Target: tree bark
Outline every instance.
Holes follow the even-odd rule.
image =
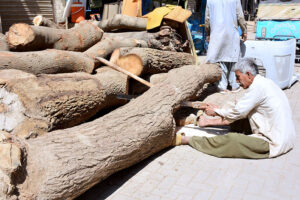
[[[85,51],[84,54],[91,58],[95,59],[95,57],[99,57],[106,58],[116,49],[122,47],[148,47],[147,43],[146,42],[142,40],[138,40],[130,38],[125,38],[127,39],[115,37],[117,38],[112,38],[106,37],[92,47]],[[96,67],[97,66],[101,63],[99,61],[95,60]]]
[[[0,34],[0,51],[9,51],[9,47],[7,41],[6,36],[1,33]]]
[[[101,22],[96,21],[92,22],[104,31],[107,32],[115,30],[134,30],[141,31],[146,30],[147,22],[147,18],[133,17],[125,15],[117,14],[114,17],[109,19],[100,21]]]
[[[81,53],[77,52],[66,51],[58,50],[51,49],[51,50],[38,51],[34,52],[0,52],[0,69],[17,69],[21,70],[35,74],[50,74],[72,72],[84,72],[91,73],[94,69],[94,61],[88,57]]]
[[[95,76],[101,83],[106,92],[105,101],[104,103],[103,101],[103,108],[109,108],[124,105],[127,101],[116,98],[118,94],[127,94],[128,92],[128,83],[127,79],[128,79],[127,75],[123,74],[122,73],[110,68],[111,67],[102,67],[98,69],[97,68],[97,73]]]
[[[48,19],[40,15],[39,15],[35,17],[34,16],[33,23],[36,26],[43,26],[51,28],[60,29],[64,29],[51,20]]]
[[[65,30],[63,29],[56,29],[47,27],[39,26],[31,26],[27,24],[15,24],[10,27],[8,34],[8,41],[11,49],[15,51],[30,51],[41,50],[49,48],[52,48],[60,50],[77,51],[84,51],[95,44],[100,41],[103,34],[102,30],[90,22],[84,21],[80,22],[75,28]]]
[[[126,103],[126,101],[117,99],[116,94],[125,94],[127,87],[127,76],[109,68],[102,68],[98,70],[96,75],[92,75],[84,73],[77,73],[35,76],[18,70],[4,70],[0,71],[0,123],[0,130],[10,132],[23,138],[35,137],[51,130],[71,127],[88,120],[101,110]],[[16,75],[8,76],[13,73]],[[9,102],[8,99],[14,99]]]
[[[151,48],[167,51],[169,51],[186,52],[186,48],[188,48],[188,42],[187,40],[183,40],[181,36],[178,34],[176,30],[168,26],[162,26],[160,31],[154,33],[146,32],[148,31],[132,32],[120,32],[104,33],[104,37],[109,37],[113,38],[116,37],[128,38],[132,38],[145,41],[148,43],[148,47]]]
[[[156,35],[156,33],[152,33],[145,31],[134,31],[132,32],[104,32],[103,37],[108,37],[113,38],[117,37],[126,38],[132,38],[140,40],[145,40],[154,39]]]
[[[121,67],[137,75],[146,74],[154,74],[158,73],[167,72],[172,69],[180,67],[184,65],[195,64],[195,58],[191,54],[179,52],[163,51],[154,49],[146,48],[120,48],[120,53],[121,57],[118,59],[117,64]],[[140,65],[135,63],[140,63],[141,61],[142,67],[142,71]]]
[[[168,77],[161,83],[154,86],[141,96],[122,107],[96,120],[69,129],[59,130],[43,136],[24,142],[24,147],[26,150],[26,167],[23,162],[23,167],[27,169],[22,176],[18,176],[19,180],[18,191],[19,199],[70,199],[75,198],[100,181],[114,173],[130,166],[154,154],[167,147],[171,146],[175,135],[175,125],[173,114],[182,101],[186,100],[202,87],[205,82],[214,82],[220,78],[221,73],[218,67],[208,67],[204,66],[187,66],[170,71]],[[15,183],[12,179],[11,183]]]

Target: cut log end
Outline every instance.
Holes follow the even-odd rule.
[[[2,123],[0,123],[0,130],[8,131],[9,132],[13,130],[17,125],[23,121],[25,117],[23,114],[25,110],[22,103],[21,102],[16,94],[9,92],[4,88],[0,88],[0,100],[1,98],[0,105],[0,116]]]
[[[34,16],[33,23],[35,26],[40,26],[42,21],[42,17],[43,18],[41,15],[39,15],[35,17]]]
[[[116,63],[120,56],[120,48],[118,48],[114,50],[110,58],[110,62],[114,63],[112,64],[116,64]]]
[[[138,76],[141,75],[141,74],[143,70],[143,62],[140,57],[134,54],[130,54],[123,56],[118,59],[117,61],[117,65],[118,65],[122,68]]]
[[[35,33],[33,29],[27,24],[22,23],[18,24],[15,24],[10,27],[8,34],[8,40],[10,45],[14,47],[21,46],[23,46],[33,41],[35,37]]]

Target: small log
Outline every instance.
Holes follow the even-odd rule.
[[[83,54],[78,52],[64,51],[51,49],[51,50],[38,51],[34,52],[0,52],[0,69],[18,69],[27,72],[35,74],[50,74],[72,72],[84,72],[91,73],[94,69],[94,61],[88,57]]]
[[[0,51],[9,51],[9,48],[6,37],[4,34],[0,33]]]
[[[184,65],[195,64],[195,59],[192,55],[187,53],[177,52],[163,51],[154,49],[146,48],[120,48],[120,53],[121,57],[118,59],[117,64],[121,67],[129,71],[134,72],[138,72],[134,75],[149,74],[154,74],[158,73],[167,72],[172,69],[180,67]],[[140,66],[139,64],[141,60],[143,69],[139,71]]]
[[[15,24],[10,27],[8,34],[8,42],[12,50],[17,51],[30,51],[41,50],[49,48],[52,48],[60,50],[77,51],[84,51],[95,44],[101,40],[103,34],[102,30],[90,22],[82,21],[78,25],[71,29],[59,29],[40,26],[31,26],[27,24]]]
[[[41,15],[39,15],[35,17],[34,16],[33,23],[36,26],[42,26],[58,29],[62,29],[62,27],[61,27],[51,20],[46,18]]]
[[[117,14],[115,16],[109,19],[100,21],[101,22],[95,21],[92,22],[104,31],[107,32],[115,30],[134,30],[141,31],[146,30],[147,22],[147,18],[133,17],[125,15]]]
[[[118,38],[112,38],[106,37],[83,53],[91,58],[93,58],[95,61],[96,66],[97,66],[101,63],[94,58],[98,57],[107,58],[114,50],[119,48],[122,47],[148,47],[147,43],[146,42],[142,40],[138,40],[130,38],[122,38],[116,37]]]
[[[96,120],[69,129],[59,130],[43,136],[27,141],[23,146],[26,153],[22,165],[23,172],[18,177],[12,176],[10,183],[19,189],[17,195],[20,200],[27,199],[73,199],[112,174],[130,166],[158,152],[167,147],[171,146],[175,135],[175,125],[173,114],[176,110],[182,101],[186,100],[202,87],[205,82],[215,82],[221,77],[221,70],[216,66],[207,68],[205,64],[201,66],[187,66],[170,71],[168,77],[162,82],[154,86],[141,96],[122,107]],[[23,181],[16,182],[16,178]]]

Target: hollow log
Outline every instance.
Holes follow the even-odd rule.
[[[18,69],[27,72],[35,74],[50,74],[72,72],[84,72],[91,73],[94,69],[94,61],[80,52],[76,52],[66,51],[52,49],[50,50],[39,51],[29,52],[0,52],[0,69]]]
[[[120,48],[120,53],[121,57],[117,60],[117,64],[121,67],[137,75],[146,74],[154,74],[158,73],[167,72],[172,69],[180,67],[186,65],[195,64],[195,58],[191,54],[179,52],[163,51],[154,49],[146,48]]]
[[[125,15],[117,14],[115,16],[109,19],[100,21],[101,22],[95,21],[92,22],[104,31],[107,32],[115,30],[134,30],[141,31],[146,30],[147,22],[147,18],[133,17]]]
[[[106,115],[91,122],[80,125],[72,128],[56,131],[40,137],[24,142],[25,160],[22,164],[23,174],[20,172],[18,177],[12,176],[10,184],[17,187],[17,194],[19,199],[72,199],[78,196],[97,183],[114,173],[130,166],[158,152],[167,147],[171,146],[175,135],[175,125],[173,114],[182,101],[186,100],[196,92],[206,82],[214,82],[220,78],[221,72],[218,67],[211,67],[207,68],[205,64],[201,66],[187,66],[170,71],[168,77],[161,83],[154,86],[141,96],[122,107],[113,111]],[[18,178],[18,182],[13,178]]]
[[[34,16],[33,23],[36,26],[42,26],[58,29],[62,29],[62,27],[61,27],[51,20],[44,17],[40,15],[39,15],[35,17]]]
[[[59,29],[40,26],[31,26],[27,24],[19,23],[21,24],[15,24],[11,26],[8,32],[8,42],[10,46],[11,50],[18,51],[30,51],[41,50],[51,48],[60,50],[77,51],[84,51],[95,44],[101,40],[103,34],[102,30],[90,22],[82,21],[78,25],[71,29]]]
[[[8,42],[7,44],[6,36],[4,34],[0,33],[0,51],[8,51],[9,49]]]
[[[111,38],[108,37],[104,38],[99,42],[84,52],[85,55],[91,58],[95,59],[95,57],[101,57],[105,58],[109,56],[115,49],[122,47],[148,47],[147,43],[146,42],[142,40],[138,40],[131,38],[119,38],[121,37]],[[96,66],[100,64],[100,62],[96,60],[95,61]]]

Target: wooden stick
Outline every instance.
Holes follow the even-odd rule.
[[[145,85],[149,87],[152,87],[153,86],[150,82],[146,81],[143,79],[131,73],[124,69],[109,61],[105,59],[100,57],[96,57],[96,59],[110,67],[112,67],[112,68],[125,74],[136,80]]]

